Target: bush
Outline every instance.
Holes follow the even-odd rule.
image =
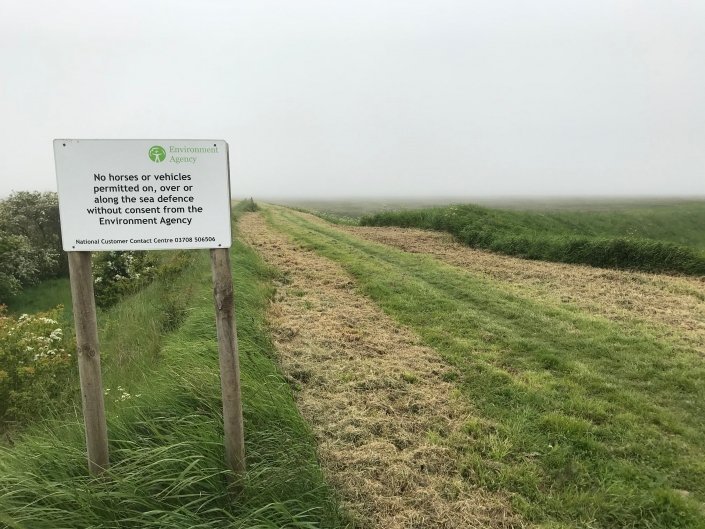
[[[36,260],[36,256],[25,237],[0,232],[0,300],[5,300],[21,291],[22,286],[35,282],[38,277],[38,266]]]
[[[68,272],[66,255],[62,252],[58,198],[55,192],[16,192],[0,202],[0,232],[25,238],[33,250],[37,252],[38,276],[44,278],[66,276]]]
[[[59,214],[57,197],[55,193],[19,192],[0,202],[0,301],[7,301],[9,297],[18,294],[24,286],[32,285],[42,279],[66,275],[67,265],[65,254],[62,255],[61,246]]]
[[[0,430],[4,430],[14,423],[22,423],[43,414],[55,403],[62,401],[75,385],[75,372],[72,353],[75,348],[72,340],[68,338],[57,321],[63,308],[59,307],[48,312],[31,315],[24,314],[18,318],[7,315],[4,307],[0,305]]]
[[[124,295],[135,292],[150,283],[156,275],[156,266],[153,257],[145,251],[113,251],[94,254],[93,268],[95,297],[97,306],[104,308],[112,306]]]
[[[246,199],[241,202],[242,211],[247,212],[255,212],[259,210],[259,206],[257,204],[253,199],[254,198],[248,198],[250,199]]]

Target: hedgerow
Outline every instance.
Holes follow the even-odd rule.
[[[604,229],[610,220],[603,215],[595,215],[594,221],[588,213],[545,214],[536,212],[514,212],[469,205],[387,212],[361,217],[360,224],[364,226],[389,226],[410,227],[448,232],[469,246],[530,259],[590,265],[600,267],[635,270],[660,273],[678,273],[690,275],[705,275],[705,254],[697,248],[669,241],[634,235],[634,229],[629,229],[624,219],[615,217],[614,224],[624,223],[623,235],[614,234],[619,231],[611,226],[609,230]]]

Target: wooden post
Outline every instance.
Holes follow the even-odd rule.
[[[74,319],[75,323],[79,372],[86,437],[89,472],[93,475],[99,475],[109,467],[107,430],[101,372],[91,258],[91,252],[68,252],[68,258]]]
[[[240,382],[240,375],[236,329],[234,317],[234,305],[232,276],[229,249],[210,249],[213,280],[221,382],[224,429],[225,457],[227,466],[237,475],[241,475],[245,470],[244,434]]]

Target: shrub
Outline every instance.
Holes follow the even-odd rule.
[[[112,306],[124,295],[135,292],[149,283],[154,279],[156,272],[155,262],[152,256],[144,251],[113,251],[94,254],[93,268],[95,297],[97,306],[104,308]]]
[[[248,198],[250,199],[246,199],[241,202],[242,206],[242,211],[249,212],[255,212],[259,210],[259,206],[257,204],[253,199],[254,198]]]
[[[20,192],[12,194],[8,199],[0,200],[0,301],[7,301],[9,297],[18,294],[24,286],[33,284],[42,279],[64,275],[67,271],[65,254],[62,257],[57,193]]]
[[[4,300],[20,292],[22,286],[35,282],[38,277],[38,266],[36,262],[36,256],[25,237],[0,232],[0,300]]]
[[[58,198],[57,194],[53,192],[16,192],[0,202],[0,232],[25,238],[30,246],[36,254],[35,260],[37,267],[38,278],[47,278],[67,275],[68,271],[66,258],[62,251]]]
[[[23,423],[47,411],[53,404],[63,400],[75,385],[75,372],[72,353],[74,349],[73,341],[69,338],[58,323],[61,307],[42,313],[31,315],[24,314],[18,318],[6,314],[4,306],[0,306],[0,429],[4,430],[13,423]]]

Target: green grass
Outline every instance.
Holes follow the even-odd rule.
[[[0,448],[0,527],[36,529],[87,528],[223,528],[336,527],[341,524],[334,499],[318,467],[312,435],[296,410],[289,387],[278,371],[264,316],[271,293],[272,273],[249,248],[236,241],[232,250],[242,374],[248,472],[243,481],[243,492],[235,498],[228,495],[223,445],[218,362],[208,252],[195,252],[196,262],[183,276],[175,279],[171,293],[160,293],[157,282],[99,317],[102,325],[107,411],[112,466],[104,479],[88,478],[80,412],[29,428],[13,446]],[[164,328],[163,296],[171,297],[167,305],[182,306],[179,296],[186,300],[186,311]],[[167,334],[155,342],[153,334]]]
[[[357,199],[294,199],[277,201],[276,203],[297,210],[311,212],[333,222],[337,222],[341,219],[346,223],[356,222],[361,216],[387,211],[394,211],[402,209],[412,209],[451,204],[455,200],[440,198],[432,199],[361,198]]]
[[[332,228],[308,221],[291,211],[270,208],[266,213],[271,223],[304,245],[338,262],[357,279],[359,288],[399,322],[413,329],[456,368],[459,391],[477,411],[480,418],[468,420],[462,433],[433,437],[435,441],[457,448],[464,454],[459,462],[464,478],[479,486],[508,493],[515,508],[529,521],[542,527],[621,528],[705,528],[705,365],[699,353],[676,339],[666,342],[660,331],[627,322],[619,323],[584,313],[572,306],[540,303],[513,293],[498,283],[445,264],[427,256],[401,252],[382,245],[362,241]]]
[[[48,310],[60,305],[64,306],[63,318],[66,323],[73,323],[70,287],[68,278],[46,279],[37,285],[26,287],[22,292],[8,300],[8,310],[11,314],[20,315],[23,313],[34,313]]]
[[[463,205],[379,213],[362,217],[359,224],[370,226],[399,226],[446,231],[470,246],[527,258],[560,262],[588,264],[592,266],[697,275],[705,275],[705,202],[694,201],[659,205],[630,205],[616,206],[612,209],[524,211],[489,208],[473,205]]]

